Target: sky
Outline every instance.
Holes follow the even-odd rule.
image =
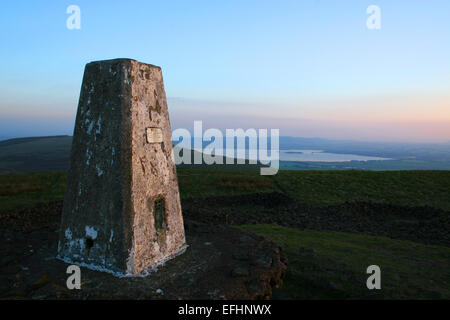
[[[450,139],[450,1],[381,0],[227,1],[146,1],[16,0],[3,3],[0,14],[0,137],[13,137],[72,134],[85,63],[93,61],[116,58],[130,58],[162,67],[172,128],[192,128],[194,120],[202,120],[205,128],[278,128],[281,135],[376,141],[442,142]],[[67,29],[66,22],[70,15],[66,11],[69,5],[77,5],[81,11],[81,29]],[[380,7],[380,30],[369,29],[365,23],[371,15],[365,11],[372,5]]]

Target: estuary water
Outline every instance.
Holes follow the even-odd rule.
[[[388,158],[366,156],[362,155],[348,154],[340,154],[323,152],[322,150],[280,150],[280,161],[288,161],[311,162],[341,162],[358,161],[381,160],[392,160]]]
[[[288,150],[279,150],[279,161],[286,161],[309,162],[342,162],[359,161],[382,160],[391,160],[390,158],[386,158],[369,156],[352,154],[341,154],[324,152],[323,150],[290,149]],[[236,158],[253,160],[257,159],[261,160],[259,152],[263,151],[262,154],[267,155],[271,158],[270,151],[263,150],[254,150],[254,152],[248,152],[250,150],[236,149],[233,157]],[[207,149],[201,150],[193,149],[196,151],[205,155],[211,155],[211,153],[217,156],[226,153],[225,150],[209,150]],[[175,146],[174,151],[178,152],[179,147]]]

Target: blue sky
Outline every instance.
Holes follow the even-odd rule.
[[[282,135],[351,138],[361,140],[450,141],[450,2],[446,0],[415,1],[411,0],[273,1],[44,1],[16,1],[2,4],[0,15],[0,137],[72,134],[84,66],[90,61],[124,57],[162,66],[173,129],[179,127],[191,127],[194,120],[204,120],[205,126],[223,128],[279,128]],[[81,8],[81,30],[68,30],[66,8],[73,3]],[[366,7],[374,4],[381,8],[381,30],[368,30]]]

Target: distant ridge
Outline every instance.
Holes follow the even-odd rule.
[[[319,138],[309,138],[289,137],[281,136],[280,141],[280,150],[321,150],[332,153],[341,154],[352,154],[379,157],[392,158],[392,161],[381,161],[344,163],[296,162],[280,161],[280,169],[305,170],[340,170],[344,169],[379,170],[450,170],[450,141],[446,143],[397,143],[368,142],[345,140],[330,140]],[[44,136],[16,138],[0,141],[0,173],[11,173],[47,171],[68,171],[69,165],[72,136],[66,135]],[[212,167],[248,169],[259,168],[261,164],[255,165],[244,164],[246,165],[213,165]],[[193,165],[181,165],[181,167],[203,167],[208,165],[203,164]]]
[[[69,137],[72,138],[71,136],[67,135],[58,135],[54,136],[45,136],[29,137],[15,138],[11,138],[3,140],[0,141],[0,146],[12,145],[17,144],[23,143],[36,141],[41,139],[65,138]]]
[[[17,138],[0,141],[0,173],[15,173],[28,172],[51,171],[64,171],[69,170],[71,145],[73,136],[63,135],[58,136],[47,136],[35,137]],[[219,167],[229,169],[258,169],[262,166],[259,164],[253,165],[247,164],[237,165],[207,165],[203,163],[201,164],[182,164],[181,167]],[[195,158],[194,154],[198,152],[191,150],[186,150],[183,152],[191,152],[191,159]],[[224,157],[223,163],[227,162]]]
[[[0,173],[14,173],[27,172],[50,171],[64,171],[69,169],[69,163],[72,137],[67,135],[62,135],[58,136],[47,136],[35,137],[17,138],[0,141]]]

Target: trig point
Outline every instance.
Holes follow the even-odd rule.
[[[161,68],[129,59],[116,59],[90,63],[86,65],[80,96],[72,146],[70,166],[64,203],[57,257],[71,263],[77,263],[95,269],[122,275],[136,275],[183,252],[186,246],[175,163],[172,159],[172,144],[169,118]]]

